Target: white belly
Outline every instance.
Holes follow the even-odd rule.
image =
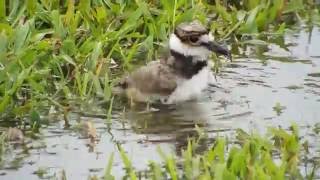
[[[179,80],[178,85],[174,92],[170,95],[166,103],[170,104],[184,101],[196,98],[202,93],[202,91],[208,87],[208,85],[212,80],[213,75],[209,67],[206,67],[201,70],[200,70],[198,74],[194,75],[191,79],[183,79]]]

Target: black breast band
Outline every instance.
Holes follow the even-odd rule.
[[[173,67],[177,72],[178,73],[184,77],[189,79],[193,77],[194,75],[198,74],[199,71],[208,65],[207,62],[208,61],[199,61],[193,62],[193,57],[191,56],[186,56],[176,51],[172,50],[170,50],[171,55],[174,57]]]

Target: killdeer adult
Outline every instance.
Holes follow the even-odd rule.
[[[213,52],[226,56],[231,60],[231,54],[229,50],[219,45],[214,41],[213,37],[207,29],[197,21],[195,21],[188,23],[183,23],[177,26],[174,31],[170,36],[169,43],[170,54],[167,58],[163,58],[159,60],[150,62],[145,66],[141,67],[123,78],[115,88],[117,93],[122,92],[131,100],[137,102],[151,102],[158,99],[163,103],[168,104],[178,103],[198,97],[213,79],[213,75],[211,71],[208,59],[212,51]]]

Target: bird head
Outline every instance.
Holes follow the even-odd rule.
[[[170,50],[185,56],[189,56],[196,57],[201,60],[207,60],[211,53],[214,52],[219,55],[223,55],[227,57],[227,58],[231,60],[231,52],[227,48],[222,46],[215,42],[213,37],[211,33],[198,21],[191,21],[193,22],[183,23],[179,24],[171,35],[169,41],[169,46]]]

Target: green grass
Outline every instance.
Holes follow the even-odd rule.
[[[262,179],[260,180],[275,179],[279,180],[286,179],[314,179],[317,177],[316,172],[319,172],[320,162],[315,160],[310,166],[303,168],[306,161],[305,156],[308,152],[304,145],[306,142],[301,142],[296,125],[292,126],[290,130],[286,130],[278,128],[271,128],[266,136],[262,136],[256,133],[248,134],[244,131],[238,130],[236,140],[231,142],[224,138],[217,138],[211,147],[200,154],[198,150],[201,140],[207,138],[204,136],[200,136],[199,139],[190,139],[186,148],[181,150],[181,157],[177,157],[172,154],[164,154],[159,147],[158,151],[163,160],[163,163],[150,161],[148,170],[139,173],[132,165],[132,164],[122,148],[118,146],[126,173],[123,178],[128,179],[154,179],[158,180],[163,179],[171,179],[175,180],[180,179],[198,179],[202,180],[213,179],[223,180],[244,179],[248,180],[253,179]],[[105,179],[114,179],[112,172],[113,155],[111,153],[105,175]]]
[[[111,100],[111,85],[114,78],[113,74],[114,70],[110,65],[113,60],[118,64],[118,71],[126,71],[131,69],[133,64],[140,64],[153,59],[157,56],[159,48],[164,46],[168,36],[176,24],[194,19],[198,19],[208,26],[219,40],[231,40],[235,43],[240,41],[242,34],[255,34],[263,32],[283,33],[286,27],[293,23],[300,22],[308,22],[314,24],[319,24],[318,8],[313,0],[304,3],[300,0],[280,1],[262,0],[244,0],[242,6],[239,1],[225,0],[208,1],[200,0],[184,0],[174,1],[170,0],[150,1],[137,0],[133,1],[121,0],[114,1],[108,0],[68,0],[64,1],[54,0],[31,0],[27,1],[11,0],[0,0],[0,118],[6,120],[10,119],[23,120],[35,113],[39,114],[49,106],[56,106],[62,112],[69,101],[74,100],[79,102],[98,97],[103,99],[107,102]],[[217,62],[214,71],[218,72],[217,68],[222,64]],[[32,119],[28,124],[33,125]]]

